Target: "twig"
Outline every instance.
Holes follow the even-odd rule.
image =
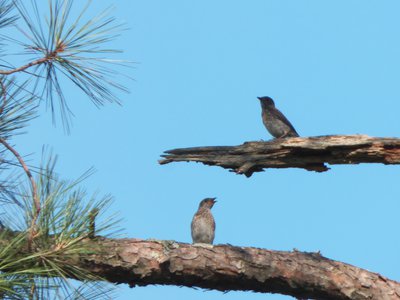
[[[96,234],[95,223],[95,219],[97,216],[99,212],[99,209],[97,208],[93,208],[90,212],[88,216],[89,218],[89,231],[88,236],[90,239],[94,239]]]
[[[32,219],[30,230],[30,234],[28,242],[29,247],[31,245],[34,233],[34,227],[41,209],[40,201],[37,194],[37,186],[35,181],[27,165],[18,152],[2,138],[0,138],[0,143],[4,145],[17,159],[21,165],[28,177],[31,183],[33,202],[36,210],[34,215]]]
[[[0,74],[5,75],[9,75],[14,73],[23,71],[33,66],[41,64],[50,60],[54,58],[54,55],[52,58],[49,54],[49,56],[44,57],[33,61],[27,64],[17,68],[9,70],[0,70]]]
[[[28,63],[28,64],[19,67],[14,69],[8,70],[0,70],[0,74],[3,75],[8,75],[19,72],[23,71],[33,66],[48,62],[48,61],[53,60],[57,57],[59,52],[61,52],[65,51],[65,46],[63,45],[59,45],[55,50],[47,54],[46,56]]]
[[[34,296],[36,292],[36,286],[34,280],[31,280],[31,287],[29,297],[29,299],[34,299]]]
[[[0,78],[0,83],[2,90],[3,96],[2,94],[3,98],[3,102],[0,108],[0,115],[2,114],[6,105],[7,99],[6,91],[6,87],[4,83],[3,78]]]

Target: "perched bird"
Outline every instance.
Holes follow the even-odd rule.
[[[261,103],[262,111],[262,120],[266,128],[273,137],[277,138],[294,137],[298,137],[299,135],[293,126],[281,112],[276,108],[273,100],[269,97],[265,96],[266,97],[258,97]]]
[[[215,221],[211,212],[211,209],[216,202],[215,199],[217,198],[206,198],[200,202],[199,207],[192,220],[191,227],[191,232],[193,243],[201,243],[212,244],[215,236]]]

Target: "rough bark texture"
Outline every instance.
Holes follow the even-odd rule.
[[[317,253],[271,251],[263,249],[243,247],[237,247],[229,245],[194,245],[169,241],[129,239],[111,239],[99,238],[93,241],[86,241],[104,247],[104,254],[92,255],[79,261],[79,265],[115,283],[126,283],[133,287],[154,284],[198,287],[223,291],[238,290],[286,294],[299,298],[316,299],[362,300],[367,299],[385,300],[390,299],[400,299],[400,283],[388,279],[380,275],[346,264],[328,259]]]
[[[181,161],[194,161],[230,169],[239,174],[244,174],[249,177],[255,172],[259,172],[266,168],[288,168],[292,167],[321,172],[330,169],[324,164],[350,164],[369,163],[400,164],[400,138],[376,138],[363,135],[336,135],[334,136],[306,137],[278,139],[266,141],[247,142],[238,146],[219,146],[184,148],[165,151],[164,158],[158,162],[164,164]]]

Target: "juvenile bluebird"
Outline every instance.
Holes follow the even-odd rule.
[[[276,108],[273,100],[269,97],[265,96],[266,97],[258,97],[261,103],[262,111],[262,120],[266,128],[273,137],[277,138],[294,137],[298,137],[299,135],[293,126],[283,114]]]
[[[206,198],[200,202],[199,207],[192,220],[191,227],[191,232],[193,243],[201,243],[212,244],[215,236],[215,221],[213,216],[211,212],[211,209],[216,202],[215,199],[217,198]]]

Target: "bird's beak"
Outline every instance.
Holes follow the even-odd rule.
[[[214,203],[218,202],[216,201],[216,197],[211,199],[213,200],[213,204]]]

